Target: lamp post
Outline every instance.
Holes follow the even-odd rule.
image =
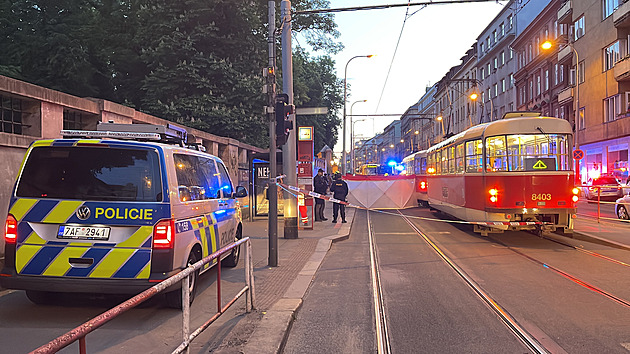
[[[367,102],[367,100],[360,100],[356,101],[351,104],[350,113],[350,121],[351,125],[350,132],[350,142],[351,146],[350,149],[351,169],[351,173],[354,174],[355,172],[354,151],[354,136],[353,131],[354,133],[353,114],[352,115],[353,110],[353,106],[357,103],[363,102]]]
[[[575,132],[574,138],[574,142],[575,150],[579,150],[579,140],[578,138],[580,126],[579,115],[580,106],[579,103],[579,58],[578,53],[574,47],[571,43],[562,43],[571,48],[576,58],[576,78],[575,82],[576,92],[576,97],[574,101],[576,102],[576,106],[574,110]],[[580,166],[579,159],[575,159],[575,183],[581,186]],[[548,50],[553,47],[553,43],[549,41],[546,41],[541,44],[541,48],[544,50]]]
[[[343,106],[343,118],[342,125],[343,123],[342,132],[343,136],[342,141],[342,162],[343,174],[347,173],[347,166],[346,143],[346,112],[347,90],[347,71],[349,63],[354,59],[363,57],[366,58],[370,58],[374,55],[361,55],[352,57],[348,60],[345,66],[344,75],[344,83]]]

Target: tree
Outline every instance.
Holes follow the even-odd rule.
[[[301,107],[327,107],[329,112],[325,115],[303,116],[297,116],[297,125],[308,126],[314,126],[314,145],[315,151],[319,151],[325,145],[332,147],[336,144],[338,137],[337,130],[341,123],[341,119],[337,116],[343,104],[342,89],[343,85],[341,80],[336,77],[333,60],[328,56],[323,56],[313,59],[304,50],[296,49],[293,55],[294,85],[294,105]]]

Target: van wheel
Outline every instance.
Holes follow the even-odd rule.
[[[26,295],[29,300],[34,303],[40,305],[48,305],[52,303],[53,297],[54,294],[49,292],[44,291],[26,290]]]
[[[173,308],[182,309],[182,292],[180,287],[180,289],[166,293],[166,301],[169,307]],[[191,305],[196,295],[197,287],[197,282],[199,275],[198,269],[189,276],[189,302]],[[193,251],[189,254],[187,265],[189,266],[197,262],[198,258],[195,252]]]
[[[238,264],[240,256],[240,245],[234,248],[233,248],[231,253],[223,260],[222,260],[221,264],[227,267],[236,267]],[[236,241],[240,240],[242,237],[242,232],[240,227],[239,226],[235,240]]]

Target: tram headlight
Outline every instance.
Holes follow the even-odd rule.
[[[489,192],[490,198],[489,198],[492,203],[496,203],[498,199],[498,190],[494,188],[493,188],[489,190]]]

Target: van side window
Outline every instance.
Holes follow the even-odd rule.
[[[215,167],[213,160],[197,156],[180,154],[174,154],[179,198],[182,202],[198,200],[211,199],[216,198],[219,185]]]
[[[224,196],[231,196],[233,192],[233,187],[228,173],[225,167],[222,163],[217,163],[219,169],[221,180],[221,187],[219,187],[223,190]]]

